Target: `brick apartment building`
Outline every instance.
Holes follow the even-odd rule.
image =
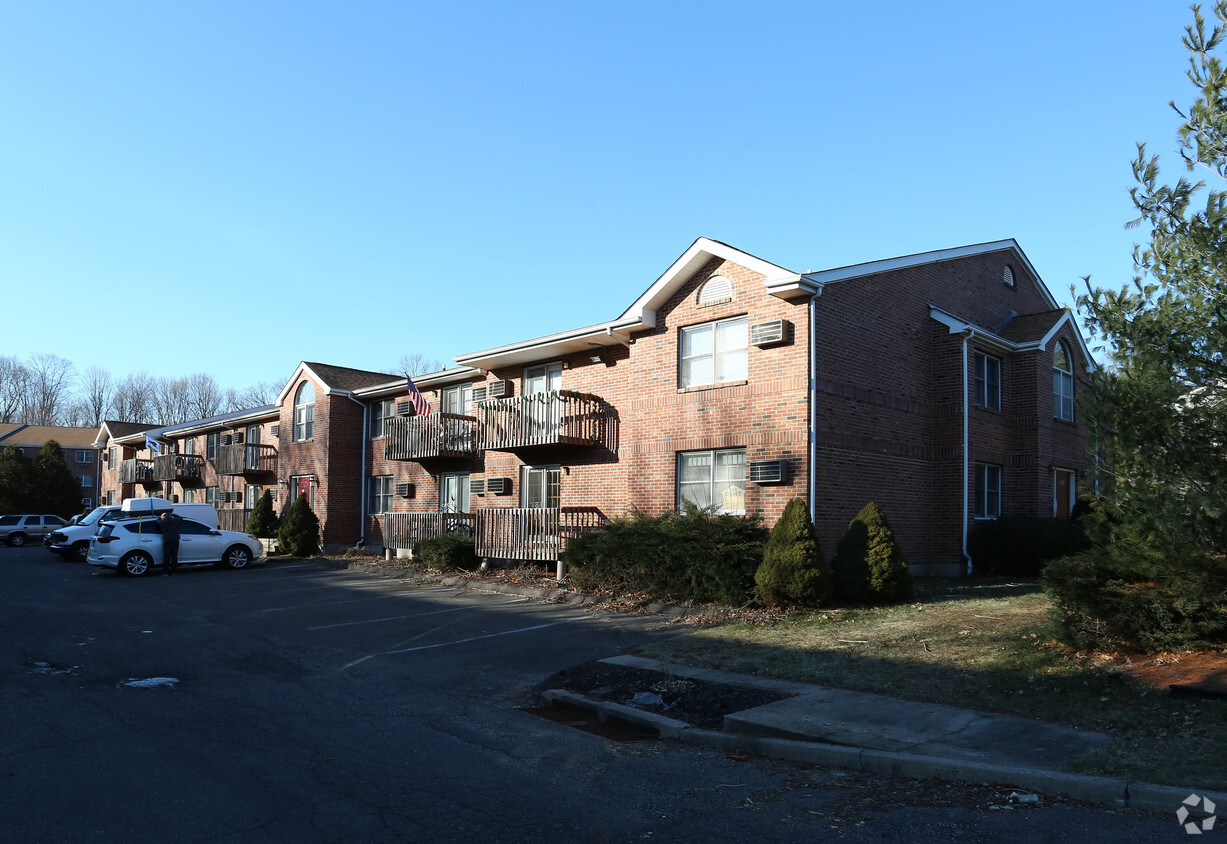
[[[916,572],[955,575],[966,569],[966,540],[976,521],[1013,513],[1068,518],[1090,458],[1076,406],[1082,383],[1094,366],[1071,314],[1057,304],[1016,242],[1007,240],[815,272],[793,272],[715,241],[700,238],[615,320],[455,357],[459,366],[413,379],[431,413],[417,413],[403,377],[307,362],[300,363],[273,405],[165,428],[104,423],[98,440],[108,453],[101,486],[112,500],[148,493],[216,503],[225,526],[240,527],[258,495],[270,488],[281,509],[306,494],[322,523],[324,545],[408,548],[418,538],[457,528],[473,532],[479,554],[492,559],[554,561],[574,533],[635,508],[652,515],[690,503],[728,513],[761,513],[770,525],[793,496],[808,500],[824,545],[830,550],[863,504],[876,500],[887,513]],[[160,456],[146,449],[147,436],[163,444]]]

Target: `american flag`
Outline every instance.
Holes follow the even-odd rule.
[[[428,415],[431,409],[429,403],[422,395],[413,382],[411,378],[407,376],[406,379],[410,399],[418,415]]]
[[[160,455],[161,449],[161,443],[147,435],[145,443],[146,448],[156,455]]]

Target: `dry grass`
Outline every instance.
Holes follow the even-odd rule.
[[[1221,750],[1227,746],[1227,702],[1180,699],[1134,678],[1119,655],[1077,654],[1055,643],[1048,626],[1049,601],[1035,583],[928,581],[919,584],[916,603],[897,607],[822,611],[784,616],[752,615],[645,647],[642,653],[660,659],[1040,719],[1112,734],[1114,742],[1071,766],[1072,771],[1198,788],[1227,789],[1227,766]]]

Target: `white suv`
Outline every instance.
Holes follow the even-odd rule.
[[[0,539],[12,546],[22,546],[32,537],[41,537],[45,534],[67,525],[67,520],[55,515],[2,515],[0,519]]]
[[[87,562],[92,565],[115,568],[122,574],[137,576],[147,574],[155,567],[163,564],[161,528],[156,519],[129,518],[103,523],[91,541]],[[188,519],[180,521],[179,563],[183,565],[210,563],[220,568],[243,569],[263,555],[263,548],[259,540],[249,534],[222,530]]]

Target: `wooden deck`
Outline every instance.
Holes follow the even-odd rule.
[[[555,392],[486,401],[476,405],[481,436],[480,445],[482,449],[506,451],[535,446],[562,445],[600,446],[604,443],[606,417],[604,403],[593,395],[564,390]]]
[[[384,457],[391,460],[414,461],[433,458],[473,458],[477,452],[477,421],[475,417],[446,413],[435,413],[430,415],[392,418],[385,420],[385,442]]]

